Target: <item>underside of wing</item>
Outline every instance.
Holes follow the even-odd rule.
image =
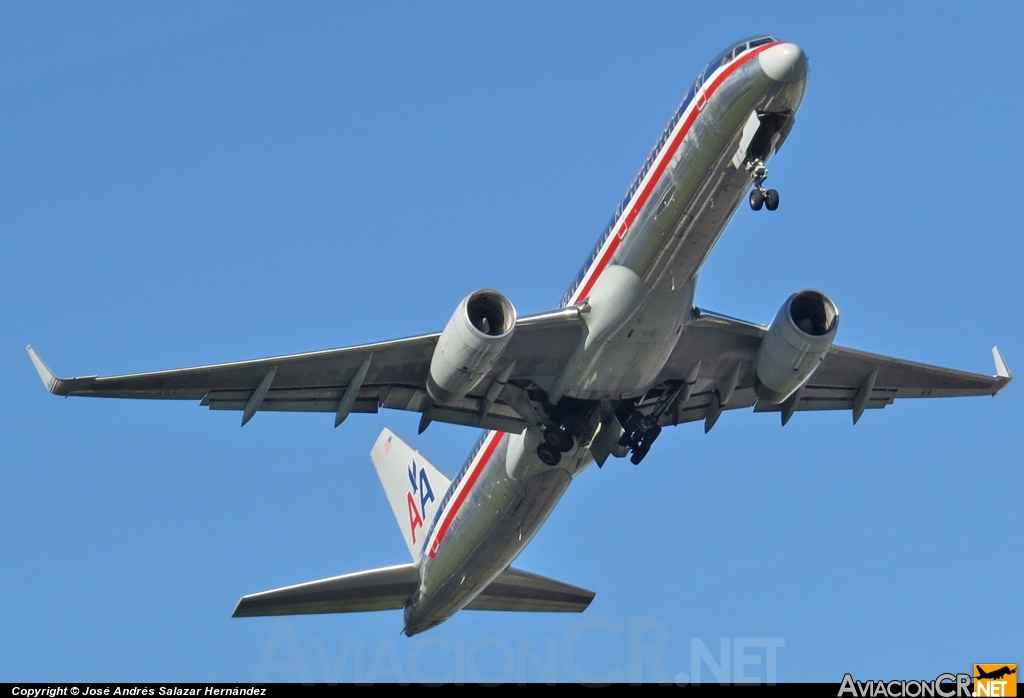
[[[596,593],[578,587],[513,568],[508,568],[493,581],[465,608],[471,610],[536,612],[582,612],[588,607]]]
[[[28,352],[47,389],[56,395],[148,399],[196,400],[211,409],[243,411],[243,425],[258,411],[289,411],[334,413],[336,426],[352,412],[375,413],[380,407],[429,413],[430,420],[518,432],[527,426],[526,418],[502,399],[486,400],[488,392],[500,375],[505,380],[541,381],[558,375],[581,338],[578,309],[570,308],[521,318],[511,340],[499,360],[477,388],[466,395],[435,405],[426,392],[426,381],[439,333],[360,346],[182,369],[109,377],[58,378],[30,346]]]
[[[252,617],[278,615],[341,613],[401,609],[416,590],[420,582],[419,570],[411,563],[402,565],[360,572],[272,590],[243,597],[236,606],[233,617]]]
[[[784,422],[797,410],[852,410],[856,422],[863,410],[882,408],[901,398],[982,396],[998,394],[1012,378],[998,350],[993,349],[997,375],[989,376],[929,365],[833,345],[805,385],[783,403],[769,403],[759,400],[755,391],[757,354],[768,327],[704,311],[695,311],[696,317],[687,325],[661,376],[666,390],[682,381],[693,380],[660,419],[661,426],[705,419],[711,426],[721,410],[755,407],[755,412],[782,412]],[[654,404],[659,396],[655,390],[646,402]]]

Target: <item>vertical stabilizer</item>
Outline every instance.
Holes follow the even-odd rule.
[[[419,559],[424,544],[424,540],[444,495],[450,485],[450,479],[389,429],[384,428],[371,451],[371,457],[386,494],[413,560]]]

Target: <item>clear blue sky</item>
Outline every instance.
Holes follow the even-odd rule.
[[[1024,373],[1020,150],[1022,5],[1018,4],[565,3],[1,3],[0,23],[0,680],[251,680],[331,677],[356,678],[352,655],[338,667],[340,650],[363,647],[362,677],[387,678],[391,659],[429,676],[476,677],[501,677],[508,659],[557,648],[557,677],[630,677],[630,646],[653,645],[667,677],[690,672],[694,637],[720,660],[720,639],[778,638],[777,679],[928,678],[978,662],[1024,662],[1021,384],[997,398],[903,402],[867,414],[854,429],[849,413],[797,414],[783,430],[776,415],[728,412],[708,436],[698,423],[666,431],[641,467],[620,460],[581,475],[516,565],[597,591],[585,616],[464,613],[418,639],[399,637],[401,613],[232,620],[233,604],[245,593],[405,561],[408,556],[367,454],[380,428],[393,426],[443,469],[454,472],[477,433],[439,423],[415,438],[416,414],[355,415],[336,431],[329,415],[260,414],[243,430],[237,413],[212,413],[192,403],[58,399],[45,393],[23,349],[31,341],[59,374],[115,374],[336,347],[438,330],[468,291],[498,287],[526,314],[553,308],[689,84],[711,56],[740,37],[767,31],[803,45],[812,71],[796,127],[770,169],[783,203],[775,214],[740,210],[702,272],[698,305],[764,323],[791,292],[810,286],[827,291],[842,309],[839,344],[991,374],[990,346],[999,343],[1011,368]],[[766,650],[752,650],[746,675],[766,677]]]

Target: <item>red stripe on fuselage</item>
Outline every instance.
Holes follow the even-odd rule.
[[[456,514],[481,473],[493,454],[503,435],[503,432],[493,432],[490,441],[483,451],[479,460],[467,476],[467,480],[465,484],[444,518],[428,553],[430,557],[434,557],[439,546]]]
[[[613,235],[608,248],[597,263],[589,280],[570,300],[569,305],[577,303],[588,296],[593,286],[611,259],[625,235],[658,183],[668,164],[677,151],[702,109],[696,107],[699,97],[699,93],[694,95],[691,105],[690,113],[677,135],[664,150],[654,173]],[[730,63],[711,84],[703,89],[704,106],[718,88],[737,68],[765,50],[782,42],[774,42],[757,48],[741,58]]]

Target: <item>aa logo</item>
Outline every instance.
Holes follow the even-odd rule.
[[[974,664],[974,696],[981,697],[997,696],[1002,697],[1017,696],[1017,664]]]
[[[419,468],[414,458],[408,471],[411,488],[407,493],[407,501],[412,542],[416,543],[416,529],[423,527],[426,514],[425,510],[427,503],[435,500],[426,470]],[[418,493],[418,503],[416,497]]]

